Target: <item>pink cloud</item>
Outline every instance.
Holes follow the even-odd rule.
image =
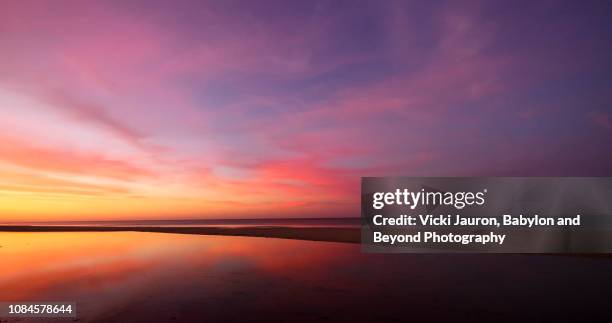
[[[155,176],[154,173],[149,169],[139,166],[134,163],[122,160],[107,157],[100,153],[90,152],[79,152],[58,148],[51,148],[42,146],[22,140],[2,136],[1,139],[3,143],[0,147],[0,160],[20,167],[46,172],[54,172],[68,174],[87,176],[95,176],[126,180]]]

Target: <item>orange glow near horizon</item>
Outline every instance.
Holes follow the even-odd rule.
[[[349,182],[343,183],[336,174],[326,178],[330,172],[302,162],[289,160],[265,162],[248,168],[243,166],[224,166],[226,162],[207,156],[188,157],[169,147],[162,147],[146,143],[144,139],[126,138],[122,133],[82,121],[51,104],[43,103],[18,92],[0,89],[0,105],[14,108],[16,113],[4,116],[0,122],[20,126],[10,133],[0,131],[0,179],[0,212],[2,221],[101,220],[175,218],[221,218],[326,215],[346,211],[348,206],[354,205],[353,190],[340,190]],[[321,201],[337,203],[327,208],[322,207]],[[355,177],[350,185],[358,186]]]
[[[0,88],[0,104],[18,109],[15,114],[4,116],[0,122],[18,125],[12,133],[0,132],[0,179],[0,213],[2,222],[145,219],[200,218],[298,217],[336,215],[354,208],[358,176],[346,181],[339,179],[343,174],[335,174],[312,163],[296,160],[271,161],[248,167],[240,166],[225,166],[225,162],[204,157],[184,157],[172,148],[150,145],[139,139],[128,138],[105,125],[88,124],[52,105],[28,97],[21,93]]]

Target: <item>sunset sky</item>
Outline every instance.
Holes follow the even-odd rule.
[[[30,1],[2,0],[0,8],[0,221],[359,216],[359,185],[361,176],[568,175],[612,175],[612,25],[608,1],[469,1],[368,1]]]

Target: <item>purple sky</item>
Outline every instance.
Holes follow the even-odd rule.
[[[0,142],[1,213],[15,219],[144,217],[357,216],[360,176],[561,175],[612,175],[612,6],[606,1],[237,1],[1,1],[0,10]]]

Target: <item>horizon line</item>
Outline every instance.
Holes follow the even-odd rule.
[[[56,223],[85,223],[108,222],[120,223],[141,222],[196,222],[233,221],[257,221],[261,220],[280,221],[318,220],[357,220],[361,218],[352,216],[350,217],[300,217],[278,218],[192,218],[170,219],[132,219],[112,220],[108,219],[102,220],[62,220],[40,221],[2,221],[0,224],[29,223],[35,224]]]

